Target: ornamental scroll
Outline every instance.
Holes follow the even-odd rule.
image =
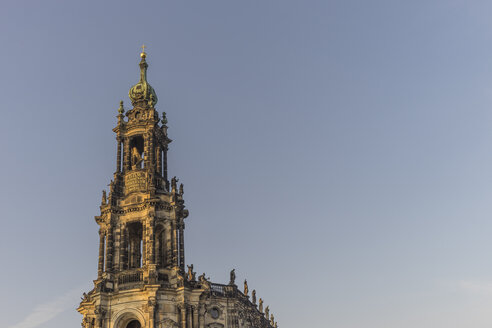
[[[124,181],[125,183],[125,193],[127,194],[138,191],[142,191],[146,190],[147,186],[147,181],[146,172],[138,171],[131,172],[133,171],[131,171],[125,175]]]

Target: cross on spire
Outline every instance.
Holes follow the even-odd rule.
[[[143,60],[145,60],[146,56],[145,50],[146,46],[144,45],[141,46],[142,50],[142,51],[140,55]]]

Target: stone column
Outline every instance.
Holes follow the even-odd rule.
[[[199,306],[197,305],[192,307],[193,315],[193,323],[192,328],[199,328],[199,318],[198,320],[199,314]]]
[[[199,325],[198,323],[199,328],[205,328],[205,306],[202,304],[198,306],[199,312]]]
[[[105,234],[103,230],[101,229],[99,230],[100,242],[99,248],[98,267],[98,278],[99,280],[102,276],[103,271],[104,267],[104,244]]]
[[[149,253],[149,260],[150,264],[156,264],[155,251],[155,245],[156,247],[155,238],[155,234],[154,223],[152,219],[149,228],[149,243],[148,247]]]
[[[151,169],[151,171],[154,171],[156,168],[155,164],[155,160],[154,155],[155,157],[154,144],[154,138],[153,133],[149,133],[148,136],[148,140],[149,153],[148,151],[149,157],[149,166]]]
[[[149,319],[149,328],[154,328],[155,326],[155,313],[156,303],[155,299],[151,299],[148,303]]]
[[[187,307],[187,326],[188,328],[192,328],[193,326],[193,306],[189,305]]]
[[[149,229],[148,222],[143,222],[142,225],[142,240],[141,244],[142,249],[140,250],[142,267],[147,264],[148,258],[147,247],[148,249],[148,241]]]
[[[162,176],[163,175],[162,170],[162,155],[161,146],[159,145],[158,144],[156,148],[156,152],[157,162],[156,160],[157,166],[157,171],[160,176]]]
[[[122,149],[121,144],[121,138],[117,138],[117,144],[118,142],[117,149],[117,172],[121,172],[121,153]]]
[[[184,265],[185,261],[184,254],[184,223],[181,223],[179,226],[179,257],[180,267],[183,272],[184,270]]]
[[[142,251],[143,241],[141,244],[141,240],[137,236],[134,237],[134,242],[135,256],[134,267],[136,268],[140,267],[140,263],[143,262],[142,259],[143,249]]]
[[[168,260],[167,243],[167,229],[165,226],[160,236],[158,236],[159,240],[159,244],[160,250],[159,248],[161,266],[166,268]]]
[[[149,137],[150,139],[149,134],[147,134],[147,133],[143,135],[144,139],[144,168],[147,169],[149,168]]]
[[[184,304],[180,304],[180,314],[181,324],[181,328],[187,328],[186,323],[186,305]]]
[[[126,229],[124,224],[121,224],[120,231],[120,257],[119,264],[120,270],[122,270],[126,269],[126,265],[127,239],[127,229]]]
[[[164,168],[163,177],[164,178],[166,185],[166,190],[168,191],[170,190],[169,185],[167,167],[167,155],[168,147],[166,146],[163,151],[163,170]]]
[[[104,325],[104,317],[106,313],[106,310],[105,310],[100,306],[95,309],[96,319],[95,326],[98,328],[102,328]]]
[[[113,251],[113,263],[112,270],[117,272],[120,266],[120,258],[122,237],[121,233],[122,233],[120,224],[118,226],[114,228],[114,232]]]
[[[168,221],[165,225],[165,241],[164,250],[166,253],[165,260],[163,264],[164,267],[166,267],[172,263],[172,258],[173,254],[172,249],[172,229],[171,225]]]
[[[109,226],[107,231],[106,246],[106,262],[105,271],[107,272],[111,271],[112,266],[113,254],[113,230],[111,226]]]
[[[135,268],[136,266],[136,258],[137,252],[136,247],[135,236],[131,235],[129,235],[129,259],[128,264],[129,262],[129,267],[127,268]]]
[[[155,264],[159,267],[164,267],[163,258],[163,250],[162,239],[161,237],[164,232],[165,231],[159,231],[159,233],[154,232],[155,236],[154,237],[153,243],[154,253],[153,253]]]
[[[131,162],[130,145],[130,141],[128,137],[124,138],[124,164],[124,172],[128,172],[131,168]]]
[[[178,258],[177,235],[177,231],[176,222],[173,221],[172,224],[172,229],[171,233],[172,239],[172,262],[173,266],[178,266]]]

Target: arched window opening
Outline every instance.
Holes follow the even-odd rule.
[[[155,247],[156,263],[159,267],[165,267],[167,264],[166,240],[166,238],[165,229],[161,226],[159,226],[156,231]]]
[[[141,325],[139,321],[137,320],[133,320],[131,321],[127,324],[126,328],[141,328]]]
[[[143,233],[142,224],[139,222],[136,222],[128,224],[128,230],[129,240],[128,244],[129,266],[130,269],[134,268],[138,268],[142,266],[142,247]]]

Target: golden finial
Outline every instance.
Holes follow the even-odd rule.
[[[142,50],[141,55],[140,53],[141,58],[145,59],[146,57],[145,48],[147,47],[144,45],[142,45]]]

